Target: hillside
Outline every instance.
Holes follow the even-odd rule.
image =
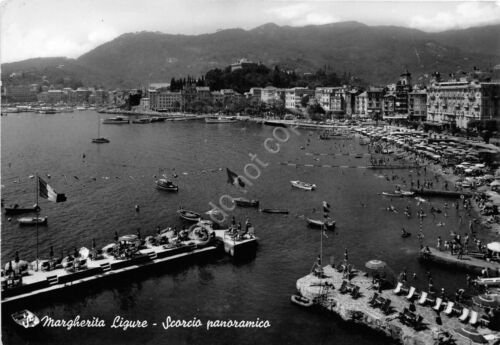
[[[406,67],[416,76],[439,70],[443,75],[458,70],[470,70],[474,65],[485,69],[500,62],[500,25],[487,26],[461,30],[454,30],[431,34],[418,30],[392,26],[368,26],[354,21],[316,26],[294,27],[266,24],[250,30],[234,29],[224,30],[214,33],[194,36],[165,34],[156,32],[142,32],[125,34],[96,48],[74,60],[66,59],[67,70],[88,85],[101,84],[108,87],[123,86],[135,87],[150,82],[169,81],[172,77],[199,76],[211,69],[224,67],[243,57],[256,62],[261,62],[270,67],[277,65],[282,69],[293,69],[298,73],[315,71],[326,66],[340,75],[349,72],[355,76],[377,84],[393,82]],[[33,67],[29,60],[2,65],[3,73]],[[37,61],[38,66],[42,65],[41,61]]]

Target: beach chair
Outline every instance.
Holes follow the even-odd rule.
[[[434,310],[439,311],[443,302],[442,298],[436,298],[436,303],[433,308]]]
[[[403,285],[403,283],[401,282],[399,282],[396,287],[393,291],[396,295],[397,294],[401,293]]]
[[[348,292],[347,285],[347,281],[343,280],[342,284],[339,290],[340,293],[343,294],[347,293]]]
[[[428,293],[424,291],[425,292],[422,292],[420,297],[417,303],[420,305],[424,305],[426,303],[427,299]]]
[[[410,300],[414,297],[416,289],[414,288],[416,287],[411,287],[406,298]]]
[[[379,296],[379,294],[375,292],[371,298],[368,302],[368,303],[370,306],[375,307],[377,304],[377,299]]]
[[[356,298],[360,297],[360,291],[359,293],[360,287],[358,286],[354,286],[352,290],[351,291],[351,295],[353,299],[358,299]]]
[[[444,311],[445,314],[449,316],[451,316],[453,314],[453,310],[454,302],[448,302]]]
[[[386,299],[384,302],[384,303],[380,308],[384,314],[389,315],[391,311],[391,301],[390,299]]]
[[[466,322],[467,319],[469,315],[469,309],[467,308],[463,308],[461,316],[460,315],[459,320],[462,322]]]
[[[470,314],[469,324],[473,326],[476,326],[478,322],[478,312],[472,310],[471,309]]]

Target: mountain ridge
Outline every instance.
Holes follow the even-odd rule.
[[[402,70],[407,68],[417,77],[437,70],[444,74],[460,70],[471,70],[473,66],[487,67],[500,63],[500,25],[489,25],[459,30],[450,30],[437,33],[429,33],[416,29],[388,25],[370,26],[354,21],[297,27],[277,25],[273,23],[266,23],[249,30],[237,28],[220,30],[214,33],[195,35],[177,35],[146,31],[124,34],[91,50],[75,59],[65,60],[72,73],[87,83],[98,84],[108,87],[136,87],[150,82],[169,81],[173,77],[199,76],[214,68],[224,68],[240,58],[262,63],[270,67],[277,65],[284,69],[293,69],[299,73],[315,71],[326,66],[339,74],[348,72],[371,83],[385,83],[396,80]],[[57,60],[43,62],[31,59],[1,65],[6,73],[25,68],[39,69],[40,65],[56,64]]]

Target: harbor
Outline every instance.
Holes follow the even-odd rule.
[[[272,337],[285,324],[301,324],[336,332],[335,338],[349,343],[354,337],[359,344],[386,344],[388,337],[384,330],[374,332],[364,326],[353,334],[345,330],[344,322],[310,309],[300,310],[288,300],[298,276],[310,270],[310,265],[318,253],[321,235],[325,257],[334,256],[348,247],[354,264],[360,267],[368,258],[381,257],[396,271],[406,269],[420,277],[414,285],[420,292],[426,288],[425,275],[428,270],[432,271],[436,285],[452,291],[455,286],[465,285],[464,274],[458,274],[444,265],[430,265],[420,260],[418,232],[425,233],[424,244],[432,246],[440,235],[445,240],[451,231],[467,232],[470,216],[460,200],[459,210],[451,209],[453,200],[436,196],[424,196],[428,201],[398,194],[396,189],[410,190],[411,177],[437,181],[432,172],[423,173],[422,166],[398,160],[396,154],[375,155],[358,134],[349,139],[321,140],[316,132],[302,129],[281,146],[279,156],[263,150],[262,143],[273,136],[275,126],[267,126],[249,121],[238,121],[214,126],[203,122],[162,122],[144,126],[101,126],[101,133],[111,140],[107,146],[93,146],[89,139],[95,137],[95,111],[85,116],[56,114],[47,119],[28,114],[4,117],[4,134],[36,126],[47,129],[58,123],[84,130],[71,131],[50,145],[35,136],[31,145],[42,145],[48,153],[36,158],[39,176],[69,198],[62,204],[39,201],[39,215],[49,219],[46,226],[39,227],[40,259],[47,259],[50,247],[54,247],[55,256],[63,258],[85,243],[111,244],[114,232],[134,233],[139,227],[144,235],[153,233],[156,228],[176,227],[180,230],[193,224],[178,217],[178,208],[183,206],[206,219],[211,219],[206,212],[215,204],[222,208],[220,196],[246,196],[248,207],[237,207],[230,211],[221,228],[214,231],[220,245],[198,249],[187,246],[156,258],[146,249],[132,261],[111,259],[87,260],[86,269],[74,273],[60,268],[23,277],[23,284],[42,284],[39,290],[4,296],[3,304],[29,309],[39,316],[50,315],[61,317],[92,313],[110,321],[118,314],[134,313],[139,318],[152,320],[150,309],[158,314],[175,306],[178,318],[192,318],[193,303],[205,306],[198,316],[203,319],[265,317],[277,328],[268,330],[260,336],[262,340]],[[5,207],[17,203],[22,207],[33,206],[33,173],[27,166],[19,165],[16,155],[26,156],[27,143],[11,136],[4,153],[3,177]],[[19,227],[16,219],[25,215],[2,215],[2,262],[7,263],[19,251],[19,258],[34,262],[35,227]],[[257,181],[247,177],[246,195],[236,186],[228,183],[226,167],[244,176],[249,152],[254,152],[263,164]],[[323,235],[321,228],[308,226],[308,219],[322,219],[322,201],[329,204],[335,227]],[[240,223],[243,230],[247,219],[251,221],[256,237],[237,237],[225,230]],[[175,192],[159,189],[155,183],[160,176],[167,176],[176,188]],[[474,226],[478,236],[486,243],[495,240],[495,235]],[[54,154],[65,157],[69,168],[54,169]],[[79,337],[93,337],[87,329],[73,329],[70,333]],[[75,142],[68,147],[58,146],[57,141],[67,139],[67,134]],[[384,156],[385,162],[372,169],[370,160]],[[284,338],[305,340],[303,334],[293,331]],[[190,337],[188,330],[173,330],[176,337]],[[401,226],[414,235],[408,238],[401,238]],[[7,330],[5,334],[11,339],[21,339],[17,333]],[[233,138],[242,140],[242,147],[234,151]],[[49,338],[65,337],[56,330],[50,330]],[[428,214],[420,220],[415,213],[421,208]],[[449,206],[447,218],[444,212],[432,214],[433,208],[443,211]],[[441,178],[433,190],[443,190]],[[100,264],[110,263],[110,270],[105,272]],[[412,217],[405,216],[405,207],[411,208]],[[56,307],[49,307],[44,300],[56,302]],[[245,254],[243,260],[237,260],[241,248]],[[193,337],[201,341],[202,335],[194,332]],[[160,247],[152,251],[163,253],[166,249]],[[400,169],[383,169],[392,166],[405,167]],[[213,147],[222,147],[222,152],[214,151]],[[236,337],[241,332],[227,331]],[[301,189],[289,184],[294,180]],[[198,291],[195,296],[184,291]],[[258,308],[251,301],[261,301]],[[242,332],[246,336],[253,334],[248,330]],[[315,185],[311,190],[301,187]],[[262,296],[263,288],[270,294]],[[433,327],[431,317],[426,322]]]

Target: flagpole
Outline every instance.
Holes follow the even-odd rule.
[[[38,271],[39,265],[39,231],[38,227],[39,213],[38,201],[39,195],[38,197],[39,180],[38,173],[36,173],[35,185],[36,203],[36,221],[35,219],[36,227],[36,271]]]

